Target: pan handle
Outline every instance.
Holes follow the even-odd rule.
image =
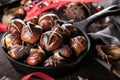
[[[88,24],[92,23],[93,22],[99,18],[105,17],[106,16],[110,16],[114,14],[114,15],[120,13],[120,6],[118,5],[113,5],[111,6],[110,6],[106,8],[99,12],[98,12],[91,16],[87,18]]]

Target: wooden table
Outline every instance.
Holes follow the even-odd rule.
[[[79,66],[78,70],[73,73],[71,73],[62,77],[61,77],[56,80],[119,80],[119,79],[118,77],[114,75],[109,73],[109,71],[100,64],[94,60],[89,56],[86,56],[82,61],[80,64],[80,68]],[[0,80],[20,80],[24,75],[16,71],[5,56],[2,54],[1,47],[0,48]],[[41,80],[37,78],[36,78],[32,78],[29,80]],[[0,40],[1,38],[3,34],[4,33],[0,33]]]

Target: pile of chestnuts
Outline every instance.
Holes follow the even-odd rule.
[[[9,56],[14,59],[23,63],[34,66],[46,66],[44,67],[51,66],[57,66],[75,61],[87,47],[87,42],[85,37],[80,34],[78,29],[74,26],[72,22],[66,21],[61,20],[56,14],[49,12],[48,13],[44,13],[44,14],[38,17],[34,18],[24,21],[20,19],[12,19],[7,26],[7,31],[4,35],[3,40],[3,46],[6,50]]]

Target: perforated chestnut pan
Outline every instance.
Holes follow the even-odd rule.
[[[73,71],[78,68],[78,65],[82,65],[80,63],[82,59],[86,56],[89,51],[90,47],[91,44],[88,36],[86,32],[86,28],[88,28],[90,24],[94,22],[96,20],[97,20],[102,17],[111,15],[115,14],[113,15],[120,13],[120,6],[114,5],[112,6],[111,6],[107,8],[106,8],[103,10],[95,14],[80,22],[74,23],[74,24],[79,30],[81,34],[82,35],[86,38],[87,42],[87,48],[84,52],[83,51],[81,55],[77,60],[77,61],[70,63],[59,66],[53,67],[45,67],[31,66],[24,63],[19,62],[11,58],[7,53],[4,48],[0,45],[2,49],[3,54],[6,56],[16,70],[22,73],[26,74],[34,72],[38,71],[36,72],[43,72],[55,78],[55,77],[59,77],[67,74],[72,72]]]

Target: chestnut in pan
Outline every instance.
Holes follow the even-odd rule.
[[[5,48],[9,49],[7,50],[11,49],[12,46],[17,45],[21,45],[22,42],[20,38],[20,34],[14,34],[8,33],[10,34],[5,34],[3,42],[5,43],[3,44]]]
[[[32,46],[30,45],[26,46],[20,45],[15,44],[17,45],[12,46],[10,50],[9,49],[8,53],[12,58],[23,62],[22,58],[23,60],[28,54]]]
[[[43,33],[42,34],[40,38],[40,45],[43,49],[48,51],[52,51],[59,48],[62,44],[63,42],[63,38],[59,33],[52,31],[47,31]]]
[[[68,63],[69,59],[70,60],[72,56],[72,51],[69,46],[65,45],[62,45],[62,47],[54,51],[53,50],[53,55],[48,58],[48,59],[44,61],[43,66],[47,67],[50,66],[58,66],[63,64]]]
[[[13,33],[11,34],[17,33],[21,33],[22,29],[25,25],[24,21],[20,19],[14,19],[10,21],[7,26],[7,33]]]
[[[43,15],[39,17],[38,21],[38,25],[42,27],[43,31],[45,31],[49,30],[56,25],[56,21],[60,19],[59,18],[56,14],[52,13],[47,13],[43,14]]]
[[[85,38],[86,37],[81,36],[77,36],[75,37],[70,39],[70,43],[69,43],[71,48],[72,48],[75,53],[75,56],[78,57],[82,51],[84,51],[87,47],[87,42]]]
[[[38,42],[42,32],[42,28],[41,27],[30,22],[25,23],[28,24],[24,27],[23,28],[21,34],[21,38],[22,40],[31,44],[33,44],[37,42],[37,40]]]
[[[26,61],[27,63],[27,64],[35,66],[36,65],[40,63],[41,62],[42,63],[45,57],[45,53],[40,46],[37,50],[37,48],[32,48],[30,49],[30,53]]]

